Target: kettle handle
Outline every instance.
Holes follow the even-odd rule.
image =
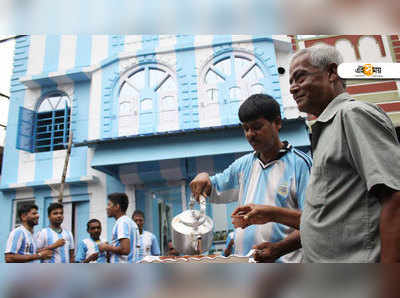
[[[206,210],[206,199],[204,196],[200,196],[199,201],[200,209],[200,213],[197,217],[194,211],[194,206],[196,202],[195,198],[192,196],[191,195],[189,206],[192,211],[192,216],[198,220],[203,217],[205,216]]]

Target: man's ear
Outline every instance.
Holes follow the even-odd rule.
[[[282,126],[282,122],[281,117],[278,117],[273,121],[278,129],[279,130],[280,130]]]
[[[335,63],[329,63],[327,71],[328,71],[329,79],[330,82],[334,82],[340,79],[340,78],[337,71],[338,65]]]

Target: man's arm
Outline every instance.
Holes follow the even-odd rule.
[[[116,254],[123,255],[129,255],[130,251],[130,242],[128,238],[122,238],[124,239],[119,239],[120,243],[120,246],[116,247],[105,243],[102,243],[98,244],[99,248],[100,251],[104,251],[109,252]]]
[[[24,263],[36,260],[43,260],[51,258],[52,254],[52,250],[42,250],[42,251],[36,254],[30,255],[23,255],[11,253],[6,253],[5,255],[5,259],[6,263]]]
[[[10,253],[6,253],[5,256],[5,262],[8,263],[24,263],[36,260],[40,260],[41,258],[42,257],[38,254],[30,255],[23,255]]]
[[[199,196],[209,197],[211,203],[217,203],[222,203],[221,204],[233,202],[238,200],[239,196],[239,181],[238,174],[240,171],[241,165],[246,161],[247,155],[235,161],[227,168],[222,172],[210,177],[209,174],[204,172],[199,174],[194,178],[190,184],[191,190],[196,200],[199,201]]]
[[[296,230],[291,233],[284,239],[278,242],[266,242],[261,244],[254,247],[255,251],[253,255],[255,260],[258,262],[270,263],[274,262],[281,257],[285,255],[301,248],[300,231]]]
[[[240,227],[245,228],[251,225],[256,224],[265,224],[269,222],[276,222],[287,226],[292,227],[298,230],[300,225],[301,211],[292,209],[278,207],[266,205],[249,204],[236,208],[232,215],[232,222],[236,228]]]
[[[39,251],[46,250],[52,250],[57,249],[57,248],[65,245],[66,243],[65,239],[58,239],[56,242],[46,247],[40,248]]]
[[[380,195],[382,207],[380,219],[380,227],[381,249],[381,263],[389,263],[400,262],[400,191],[389,191],[381,191],[381,195]]]

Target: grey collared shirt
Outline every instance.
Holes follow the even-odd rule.
[[[313,166],[310,177],[309,185],[306,192],[306,198],[301,220],[300,230],[305,262],[375,262],[379,260],[380,252],[379,221],[381,208],[379,200],[370,191],[374,185],[383,184],[395,190],[400,190],[400,148],[393,125],[389,117],[377,105],[355,101],[346,93],[342,93],[331,102],[319,117],[312,127]]]

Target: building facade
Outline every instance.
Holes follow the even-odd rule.
[[[48,225],[47,206],[57,199],[70,131],[73,137],[73,145],[68,167],[64,199],[65,227],[73,232],[76,240],[86,237],[86,222],[94,217],[103,223],[103,238],[110,239],[113,221],[106,216],[107,193],[126,192],[130,201],[128,216],[137,208],[145,212],[145,229],[154,232],[163,250],[170,235],[170,222],[173,217],[187,208],[190,195],[189,183],[197,173],[204,171],[214,174],[224,169],[239,156],[252,150],[244,137],[237,114],[238,106],[251,94],[264,92],[270,94],[281,104],[283,122],[281,138],[308,152],[309,140],[304,115],[299,112],[288,90],[288,61],[292,51],[291,38],[287,36],[181,35],[106,36],[100,35],[36,35],[20,37],[16,40],[11,88],[11,100],[2,171],[0,206],[3,214],[0,227],[0,250],[3,251],[8,234],[18,223],[16,211],[22,202],[33,201],[39,206],[40,218],[38,229]],[[209,205],[206,212],[214,219],[215,229],[221,237],[231,228],[230,215],[235,207],[233,203],[229,205]]]

